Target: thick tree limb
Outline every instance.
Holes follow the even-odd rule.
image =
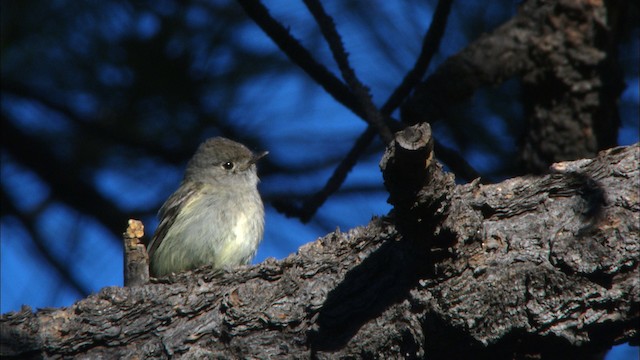
[[[208,269],[177,275],[153,284],[125,288],[111,287],[63,309],[46,309],[34,313],[29,309],[2,315],[1,354],[16,357],[129,357],[300,358],[368,357],[372,358],[427,357],[511,358],[524,354],[548,357],[595,352],[624,341],[637,342],[640,301],[638,221],[640,206],[638,193],[640,145],[604,150],[594,159],[554,165],[554,175],[516,178],[495,185],[453,185],[431,156],[425,128],[399,134],[405,140],[392,142],[382,166],[395,208],[391,215],[345,233],[337,231],[306,245],[282,261],[272,260],[217,275]],[[415,200],[394,190],[403,178],[387,172],[408,163],[423,164],[424,173],[409,179]]]

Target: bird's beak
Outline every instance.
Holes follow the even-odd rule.
[[[268,151],[265,151],[255,154],[251,160],[251,164],[254,164],[269,153]]]

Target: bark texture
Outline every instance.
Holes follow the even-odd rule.
[[[594,159],[555,164],[552,175],[516,178],[494,185],[469,184],[457,186],[432,158],[428,124],[403,131],[389,147],[381,164],[394,208],[390,216],[374,219],[366,226],[344,233],[337,231],[308,244],[281,261],[269,260],[257,265],[217,274],[206,268],[174,276],[141,286],[107,288],[65,309],[24,310],[2,315],[1,354],[10,358],[273,358],[500,358],[577,356],[607,349],[616,342],[638,342],[638,322],[640,318],[639,243],[639,145],[610,149]],[[389,174],[407,164],[425,164],[418,180]]]

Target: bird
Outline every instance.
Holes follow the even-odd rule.
[[[255,153],[242,144],[223,137],[214,137],[201,144],[187,165],[183,180],[178,188],[164,203],[158,212],[159,224],[147,248],[150,262],[149,267],[151,276],[160,277],[209,265],[216,269],[223,269],[248,264],[254,257],[264,234],[264,206],[257,188],[259,180],[255,163],[269,153],[265,152]]]

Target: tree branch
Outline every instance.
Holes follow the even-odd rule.
[[[640,301],[638,240],[640,205],[638,195],[640,145],[610,149],[594,159],[558,164],[551,175],[510,179],[502,183],[484,186],[477,182],[456,186],[441,171],[418,135],[416,140],[393,142],[382,166],[385,172],[408,162],[424,165],[426,183],[414,182],[415,202],[394,201],[393,213],[347,233],[335,232],[306,245],[282,261],[271,260],[219,274],[205,268],[164,279],[159,283],[127,288],[110,287],[67,308],[33,313],[28,309],[2,315],[2,355],[117,357],[160,357],[173,356],[234,358],[241,357],[318,358],[341,357],[426,357],[438,359],[473,356],[478,359],[513,358],[522,354],[544,356],[581,355],[603,350],[620,341],[638,341]],[[385,180],[393,196],[395,187],[403,178],[386,173]],[[402,144],[417,144],[413,149]]]
[[[433,57],[438,50],[445,30],[451,8],[452,0],[440,0],[434,12],[431,23],[424,37],[421,51],[413,67],[405,76],[400,84],[389,97],[381,109],[382,113],[388,116],[401,104],[424,76]]]
[[[406,75],[399,86],[394,90],[380,110],[384,117],[390,117],[392,113],[408,95],[424,75],[433,56],[439,48],[440,41],[443,36],[451,6],[451,0],[440,0],[434,12],[431,23],[424,37],[421,51],[413,67]],[[338,190],[357,161],[367,148],[376,135],[375,129],[372,125],[368,125],[366,130],[361,134],[345,157],[334,171],[324,187],[313,195],[299,207],[290,201],[278,201],[273,204],[278,211],[290,217],[299,217],[302,222],[308,222],[329,197]],[[469,181],[480,176],[457,152],[436,143],[442,150],[439,154],[444,162],[457,174]]]
[[[374,127],[386,145],[393,140],[393,135],[390,129],[385,125],[383,116],[373,103],[369,90],[358,78],[348,61],[348,55],[343,45],[342,40],[336,29],[333,19],[327,14],[322,5],[318,0],[303,0],[314,17],[318,25],[330,48],[334,58],[341,72],[343,78],[356,98],[360,106],[364,111],[365,119],[369,125]]]
[[[297,65],[303,70],[332,97],[363,119],[365,115],[356,98],[345,84],[321,64],[315,61],[312,55],[291,35],[287,29],[270,15],[268,9],[258,0],[237,0],[247,14],[275,43],[290,60]]]
[[[296,206],[292,201],[276,201],[272,203],[276,210],[290,217],[299,217],[301,221],[305,223],[310,220],[329,197],[341,187],[348,174],[356,163],[359,158],[376,135],[375,129],[370,125],[365,131],[356,141],[354,145],[335,170],[323,188],[319,191],[313,194],[308,200],[304,201],[303,206]]]

